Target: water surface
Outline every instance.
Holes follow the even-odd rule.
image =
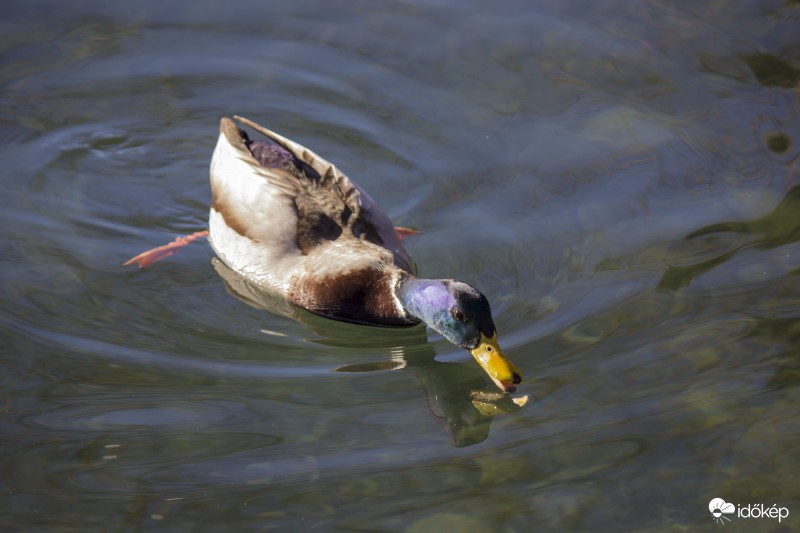
[[[800,528],[800,416],[800,288],[800,181],[798,175],[800,48],[797,2],[510,2],[490,7],[484,2],[194,2],[191,7],[155,2],[82,2],[7,2],[0,35],[1,268],[0,341],[0,513],[4,530],[35,531],[531,531],[716,530],[707,503],[712,499],[788,507],[788,521],[732,518],[725,531],[785,531]],[[132,255],[205,227],[209,200],[208,165],[222,115],[246,115],[328,157],[376,198],[397,224],[423,230],[406,244],[427,277],[458,277],[479,286],[491,301],[502,346],[527,376],[519,391],[532,399],[521,411],[506,404],[477,407],[469,394],[493,387],[467,353],[421,327],[393,330],[342,325],[300,313],[268,313],[224,275],[207,244],[196,244],[144,271],[120,266]]]

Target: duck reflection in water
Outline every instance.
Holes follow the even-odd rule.
[[[385,346],[386,358],[381,361],[348,365],[332,369],[338,372],[375,372],[395,370],[409,372],[418,380],[425,394],[429,412],[447,432],[451,445],[460,448],[483,442],[489,435],[491,422],[497,414],[518,412],[528,401],[528,396],[514,398],[493,388],[489,389],[485,374],[474,364],[435,361],[435,351],[427,341],[424,327],[419,325],[401,329],[405,334],[403,338],[413,349],[394,344]],[[381,341],[385,342],[387,329],[341,323],[320,317],[291,305],[285,299],[268,294],[215,258],[212,263],[230,293],[250,306],[288,317],[303,324],[321,338],[314,342],[346,348],[353,345],[352,329],[357,329],[364,333],[371,346],[380,347]]]

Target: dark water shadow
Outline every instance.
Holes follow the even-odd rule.
[[[725,252],[704,261],[689,265],[671,267],[666,270],[659,283],[658,288],[676,290],[688,285],[698,276],[726,262],[744,250],[751,248],[772,249],[800,240],[800,184],[789,190],[773,211],[762,217],[747,221],[729,221],[706,226],[690,233],[683,239],[687,241],[719,233],[733,233],[744,237],[741,243]]]
[[[318,337],[310,342],[345,348],[367,347],[386,354],[381,360],[336,367],[335,372],[377,372],[397,370],[411,373],[417,380],[424,392],[430,414],[447,432],[451,446],[464,447],[480,443],[488,438],[492,421],[497,414],[518,412],[521,408],[509,395],[486,387],[491,386],[482,370],[476,364],[443,362],[435,360],[436,351],[428,342],[425,329],[422,325],[403,328],[385,328],[355,325],[322,318],[291,305],[284,298],[265,292],[215,258],[211,263],[222,278],[229,293],[252,307],[289,317],[303,324]]]
[[[780,389],[800,386],[800,323],[795,317],[762,317],[757,319],[748,337],[761,338],[772,344],[778,344],[784,345],[783,356],[779,358],[774,373],[767,384],[768,388]]]

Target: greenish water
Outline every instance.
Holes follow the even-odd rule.
[[[788,519],[730,517],[724,531],[790,531],[800,529],[800,164],[800,7],[797,2],[483,2],[193,2],[6,2],[0,28],[0,261],[0,528],[4,531],[586,531],[718,531],[708,507],[710,499],[787,508]],[[490,297],[503,348],[527,376],[519,391],[532,399],[519,411],[506,404],[478,409],[470,394],[493,387],[467,353],[422,328],[391,330],[341,325],[299,313],[292,319],[244,302],[216,271],[208,245],[196,244],[144,271],[120,266],[132,255],[205,227],[209,198],[207,169],[221,115],[243,114],[302,143],[334,162],[375,197],[398,224],[424,230],[407,242],[424,275],[469,280]]]

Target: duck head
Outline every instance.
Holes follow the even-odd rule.
[[[395,293],[407,313],[421,320],[454,344],[470,351],[476,360],[498,387],[507,392],[514,392],[517,384],[521,382],[522,376],[518,368],[508,360],[499,347],[496,331],[488,301],[485,296],[469,284],[454,280],[429,280],[410,277],[398,283]]]

